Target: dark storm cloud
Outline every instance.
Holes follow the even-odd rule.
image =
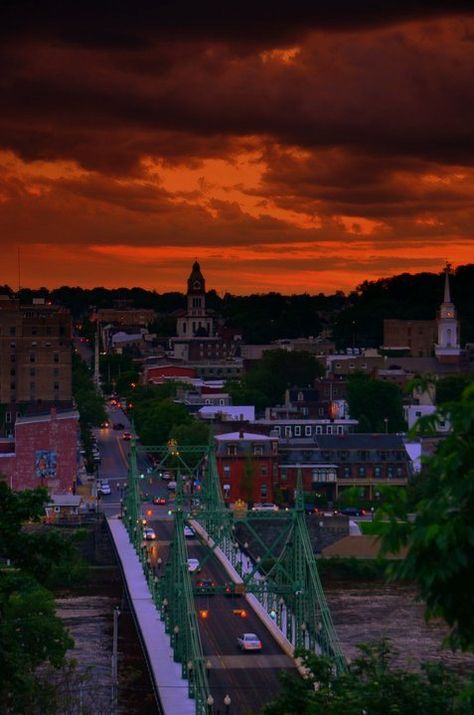
[[[34,38],[53,39],[90,46],[116,47],[133,49],[148,43],[153,44],[156,39],[196,39],[234,41],[265,46],[278,42],[294,41],[312,29],[334,30],[380,26],[401,21],[450,15],[473,11],[472,3],[467,0],[386,0],[321,0],[288,2],[281,0],[244,0],[229,2],[218,0],[203,0],[196,2],[173,0],[159,0],[140,2],[76,0],[3,0],[0,36],[17,38],[22,34]]]

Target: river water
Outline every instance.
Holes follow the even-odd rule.
[[[351,660],[357,653],[356,644],[388,637],[398,654],[394,661],[395,665],[409,669],[418,669],[422,660],[440,660],[458,672],[466,674],[474,670],[474,655],[454,653],[440,646],[448,631],[441,621],[425,622],[423,605],[415,601],[416,593],[413,586],[404,584],[386,584],[377,581],[329,580],[323,586],[344,655]],[[111,715],[111,664],[113,608],[121,603],[116,596],[91,595],[70,596],[56,599],[57,610],[75,641],[75,647],[67,654],[78,661],[78,669],[83,673],[88,671],[83,688],[83,703],[93,715]],[[120,697],[117,715],[156,713],[152,692],[130,614],[125,610],[119,618],[119,657]]]
[[[412,584],[388,584],[378,581],[327,581],[323,586],[340,642],[345,656],[351,659],[357,654],[357,644],[364,642],[378,640],[384,637],[389,638],[393,647],[399,654],[394,660],[395,665],[408,669],[418,669],[422,660],[441,661],[461,674],[474,671],[474,655],[453,653],[448,649],[443,649],[441,644],[448,632],[445,624],[438,620],[424,622],[424,605],[416,601],[416,591]]]

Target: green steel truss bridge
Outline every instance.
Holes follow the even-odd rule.
[[[181,664],[183,677],[187,678],[189,695],[195,699],[197,715],[206,715],[210,691],[194,599],[193,587],[188,567],[188,554],[184,530],[185,524],[193,524],[207,546],[207,554],[202,564],[213,555],[226,560],[235,592],[252,594],[295,649],[305,648],[332,659],[337,670],[342,671],[346,665],[321,584],[305,519],[301,473],[299,477],[294,508],[290,510],[261,512],[227,508],[222,495],[213,445],[180,447],[173,439],[164,446],[139,447],[132,438],[123,520],[142,565],[155,604],[170,636],[175,660]],[[153,456],[156,464],[152,472],[146,474],[146,479],[157,479],[163,470],[172,470],[176,480],[173,533],[168,560],[159,578],[153,572],[142,537],[142,492],[143,476],[138,468],[137,449]],[[276,525],[278,534],[270,545],[263,540],[255,523],[263,521]],[[243,531],[259,548],[259,556],[252,560],[248,555],[248,543],[241,544],[235,533]],[[190,492],[196,480],[200,491]],[[213,592],[224,591],[223,587],[215,586]]]

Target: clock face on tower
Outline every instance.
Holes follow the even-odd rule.
[[[201,289],[201,285],[199,281],[195,281],[193,284],[193,289],[195,290],[199,290]]]

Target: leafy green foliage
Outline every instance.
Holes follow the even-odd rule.
[[[362,374],[355,374],[349,377],[347,387],[347,397],[351,418],[359,420],[359,432],[384,432],[387,428],[387,432],[397,432],[402,430],[406,427],[403,415],[402,394],[398,386],[392,383],[374,379]]]
[[[190,424],[192,419],[186,409],[182,404],[178,404],[169,399],[165,399],[161,401],[143,404],[139,405],[135,410],[135,418],[136,426],[141,438],[142,443],[146,445],[163,444],[167,441],[170,436],[173,426]]]
[[[438,379],[436,383],[436,401],[437,405],[441,405],[447,402],[457,401],[461,398],[462,394],[466,387],[473,383],[474,379],[473,375],[465,375],[459,374],[457,375],[450,375],[446,377]]]
[[[414,579],[418,586],[420,597],[426,602],[426,617],[442,616],[450,627],[449,645],[474,650],[474,580],[472,576],[474,569],[474,385],[465,390],[460,401],[446,404],[434,415],[417,422],[417,430],[431,434],[438,421],[450,420],[452,431],[440,444],[435,454],[425,462],[423,476],[418,485],[419,492],[414,523],[408,523],[408,497],[402,490],[396,495],[388,496],[377,517],[390,520],[390,527],[383,536],[383,552],[398,552],[403,545],[408,547],[408,557],[392,568],[392,578]]]
[[[64,540],[58,532],[49,528],[41,530],[36,524],[44,513],[44,505],[50,500],[45,489],[17,492],[11,491],[4,482],[0,482],[0,561],[7,565],[0,572],[0,712],[20,714],[38,713],[45,714],[56,712],[54,708],[54,687],[43,679],[37,671],[38,666],[49,665],[56,669],[64,664],[66,651],[74,645],[60,619],[56,617],[53,596],[44,586],[63,573],[75,574],[80,565],[74,546],[74,539]]]
[[[421,673],[409,672],[393,667],[394,654],[387,641],[377,643],[359,645],[360,655],[351,663],[347,671],[340,674],[335,672],[330,659],[302,651],[300,655],[302,679],[282,671],[281,677],[283,688],[281,694],[272,702],[262,708],[262,715],[345,715],[467,715],[472,712],[474,701],[467,697],[463,699],[461,681],[440,664],[423,663]]]
[[[283,401],[285,391],[288,387],[313,385],[315,378],[322,376],[323,372],[322,365],[309,352],[301,351],[272,350],[264,353],[263,357],[242,379],[240,385],[231,382],[227,386],[232,397],[234,404],[253,404],[259,409],[271,405],[279,404]]]

